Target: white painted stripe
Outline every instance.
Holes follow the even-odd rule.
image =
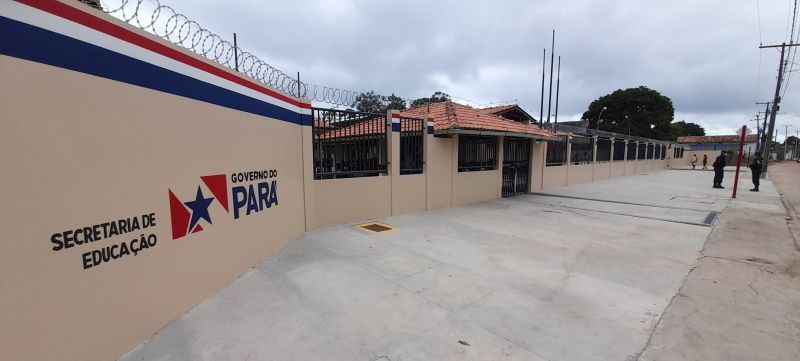
[[[398,118],[392,118],[392,123],[400,123],[400,119]]]
[[[113,51],[193,78],[259,100],[302,114],[311,114],[311,110],[302,108],[248,88],[165,56],[143,48],[82,25],[35,8],[13,1],[3,1],[0,5],[0,14],[9,18],[51,31]],[[260,86],[267,87],[258,83],[255,83]]]
[[[427,124],[427,126],[433,126],[436,124],[432,121],[428,121]]]

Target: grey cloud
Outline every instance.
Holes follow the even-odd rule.
[[[737,128],[742,116],[761,110],[753,102],[770,98],[778,59],[774,51],[758,51],[759,34],[755,2],[742,0],[606,1],[577,0],[571,1],[392,1],[334,0],[265,2],[259,1],[162,0],[221,35],[237,32],[243,46],[292,75],[299,70],[305,81],[359,91],[374,90],[413,99],[440,90],[482,103],[516,98],[538,116],[542,48],[550,46],[550,29],[557,28],[556,53],[562,56],[560,113],[562,119],[579,117],[592,100],[616,89],[646,85],[672,98],[678,113],[688,115],[714,132]],[[782,2],[761,1],[762,39],[765,43],[781,43],[785,37],[786,18],[790,9]],[[799,99],[789,87],[782,111],[799,112],[795,105]]]

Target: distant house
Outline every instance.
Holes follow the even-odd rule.
[[[738,152],[740,137],[739,135],[716,135],[712,136],[683,136],[677,138],[677,143],[690,147],[691,151],[724,151]],[[745,135],[745,143],[743,149],[745,155],[754,153],[756,151],[757,135],[755,134]]]

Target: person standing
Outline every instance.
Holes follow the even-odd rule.
[[[707,154],[704,154],[702,160],[702,169],[707,169],[707,165],[708,159]]]
[[[723,152],[717,157],[715,161],[712,165],[715,173],[714,180],[714,184],[713,188],[725,189],[721,184],[723,180],[724,174],[724,170],[726,163],[725,151],[721,151]]]
[[[755,152],[755,157],[753,161],[748,165],[751,170],[752,176],[752,181],[755,187],[749,191],[755,192],[759,192],[760,176],[762,171],[763,165],[763,159],[760,154],[760,152]]]
[[[697,160],[696,154],[695,153],[692,157],[691,163],[692,165],[692,169],[694,170],[696,166]]]

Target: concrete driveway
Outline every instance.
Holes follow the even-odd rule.
[[[307,233],[236,281],[124,356],[122,360],[601,360],[634,360],[642,351],[660,317],[695,263],[712,228],[708,225],[726,206],[731,191],[710,189],[710,172],[663,171],[552,190],[548,195],[524,195],[476,205],[385,218],[379,220],[398,229],[375,234],[345,224]],[[775,192],[766,181],[761,193]]]

